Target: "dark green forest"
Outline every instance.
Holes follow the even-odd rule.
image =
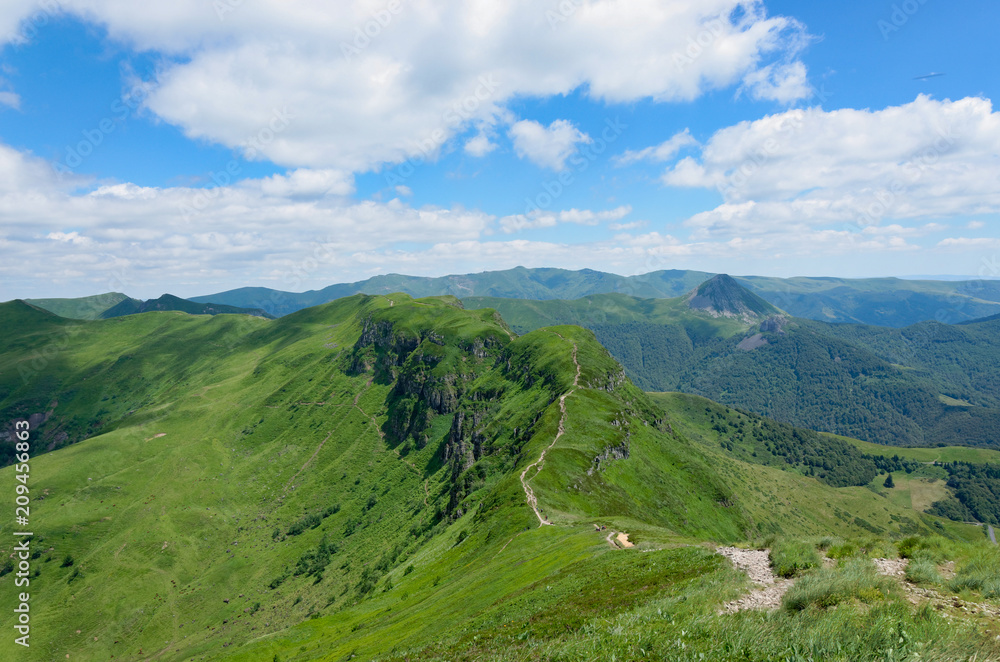
[[[603,324],[591,326],[600,341],[621,362],[634,382],[647,391],[684,391],[800,426],[883,444],[907,446],[934,446],[957,445],[995,447],[1000,440],[999,367],[995,358],[989,358],[990,338],[1000,334],[1000,325],[951,327],[934,323],[929,334],[915,329],[881,330],[894,336],[874,334],[870,327],[836,326],[794,319],[778,331],[753,334],[755,348],[746,350],[745,337],[709,338],[690,333],[682,324],[662,325],[649,323]],[[910,356],[889,356],[889,347],[909,348]],[[916,339],[923,343],[918,349],[912,344]]]

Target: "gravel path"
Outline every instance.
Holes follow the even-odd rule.
[[[876,568],[877,572],[881,575],[902,579],[905,575],[905,571],[908,564],[908,559],[900,558],[894,559],[877,558],[872,560]]]
[[[794,580],[785,580],[775,577],[770,567],[768,550],[751,550],[729,547],[719,547],[716,552],[728,558],[736,568],[745,572],[758,588],[737,600],[724,604],[719,614],[732,613],[748,609],[774,609],[780,607],[783,595],[794,584]],[[909,602],[915,605],[929,603],[945,617],[972,615],[980,614],[987,617],[1000,618],[1000,608],[995,604],[968,602],[956,596],[941,595],[935,589],[916,586],[906,581],[905,576],[908,559],[893,559],[877,558],[872,560],[879,574],[893,578],[899,581]],[[939,567],[939,572],[947,579],[954,576],[954,563],[950,562]],[[830,559],[824,559],[824,566],[831,567],[828,563]]]
[[[737,569],[745,571],[754,583],[762,585],[772,584],[777,580],[771,569],[768,550],[750,550],[732,547],[718,547],[716,552],[728,558]]]
[[[782,597],[794,582],[786,579],[778,579],[773,573],[770,566],[769,550],[751,550],[729,547],[720,547],[715,551],[730,560],[737,569],[744,571],[759,588],[744,596],[723,606],[722,613],[733,613],[747,609],[774,609],[780,606]]]

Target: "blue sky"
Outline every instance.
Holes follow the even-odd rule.
[[[530,266],[585,267],[629,274],[671,267],[736,274],[870,276],[929,274],[996,277],[1000,240],[1000,115],[992,108],[1000,80],[993,73],[1000,8],[986,0],[817,3],[665,0],[537,2],[370,0],[337,3],[222,0],[143,9],[121,0],[11,2],[0,14],[0,216],[0,298],[84,295],[113,289],[148,298],[167,292],[189,297],[247,285],[299,290],[391,272],[430,275]]]

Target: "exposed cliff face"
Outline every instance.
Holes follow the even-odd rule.
[[[614,370],[609,370],[587,381],[584,385],[588,388],[599,389],[609,392],[613,392],[624,384],[627,379],[624,368],[617,366]]]
[[[626,437],[620,444],[606,448],[603,452],[594,458],[592,465],[587,471],[587,475],[592,475],[596,471],[603,471],[611,461],[628,459],[629,455],[629,446],[631,433],[626,433]]]
[[[775,333],[783,335],[785,334],[785,328],[789,323],[790,321],[788,317],[783,315],[775,315],[763,321],[760,325],[760,331],[763,333]]]
[[[395,378],[395,369],[402,365],[406,358],[419,344],[421,339],[405,333],[397,333],[392,322],[387,320],[376,320],[370,314],[364,321],[361,335],[354,348],[351,371],[357,373],[374,371],[388,375],[390,379]]]
[[[452,425],[449,431],[447,440],[443,448],[443,460],[452,465],[452,474],[454,478],[471,467],[482,456],[483,446],[486,437],[481,427],[487,413],[485,409],[459,410],[452,420]]]
[[[357,373],[374,372],[376,379],[395,382],[387,402],[388,418],[384,429],[389,443],[394,446],[412,441],[419,450],[431,442],[429,428],[437,416],[453,415],[451,425],[441,447],[441,460],[450,466],[455,480],[482,456],[485,434],[480,428],[490,411],[491,402],[503,396],[504,389],[493,390],[481,389],[469,394],[470,384],[496,366],[503,349],[503,341],[492,335],[450,339],[433,330],[423,330],[416,334],[410,330],[400,329],[391,321],[370,316],[364,320],[361,334],[352,352],[351,370]]]

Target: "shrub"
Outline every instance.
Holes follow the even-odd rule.
[[[308,529],[315,528],[320,525],[322,520],[319,514],[312,513],[303,517],[290,526],[287,535],[292,536],[299,535]]]
[[[854,600],[870,604],[885,601],[898,590],[897,584],[890,578],[877,575],[873,562],[864,558],[850,558],[835,569],[820,569],[801,578],[786,594],[783,599],[783,606],[790,611],[801,611],[810,606],[825,608]]]
[[[771,549],[770,554],[771,564],[776,574],[782,577],[793,577],[808,569],[820,566],[821,560],[813,545],[800,541],[793,541],[785,539],[777,539]]]
[[[68,567],[73,566],[74,560],[71,555],[67,554],[62,562],[60,567]]]
[[[269,588],[273,590],[279,587],[289,576],[287,570],[286,572],[272,580],[273,581],[269,584]]]

